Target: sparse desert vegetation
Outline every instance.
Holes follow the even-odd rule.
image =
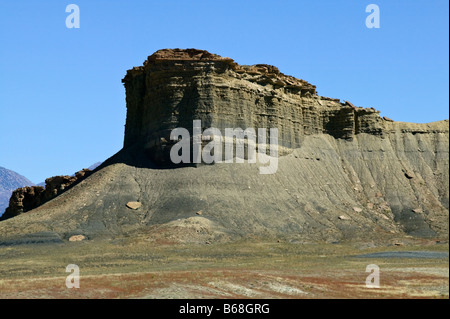
[[[404,246],[378,246],[365,243],[345,243],[339,244],[239,241],[231,243],[205,244],[156,244],[139,237],[125,239],[72,242],[61,244],[21,245],[0,247],[0,295],[5,298],[259,298],[449,298],[448,244],[437,244],[431,241],[416,241]],[[448,257],[439,259],[395,258],[357,258],[358,255],[383,251],[421,251],[446,252]],[[67,264],[77,264],[80,269],[80,288],[68,289],[65,284]],[[365,272],[367,264],[377,264],[380,268],[380,288],[366,288],[365,281],[369,274]]]

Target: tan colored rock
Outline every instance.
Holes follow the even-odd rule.
[[[353,207],[353,210],[358,213],[362,212],[364,210],[362,208],[358,207]]]
[[[136,201],[132,202],[128,202],[126,205],[127,207],[131,209],[136,210],[142,206],[143,205],[139,202],[135,202]]]
[[[350,220],[350,218],[344,215],[340,215],[338,218],[341,220]]]
[[[87,238],[83,235],[73,235],[75,236],[71,236],[69,239],[70,242],[76,242],[85,240]]]
[[[423,209],[421,208],[416,208],[412,210],[413,212],[418,214],[423,213]]]

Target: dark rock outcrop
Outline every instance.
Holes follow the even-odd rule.
[[[13,191],[20,187],[31,186],[35,186],[32,182],[23,176],[11,170],[1,167],[0,168],[0,217],[8,206],[9,200]]]
[[[0,220],[4,220],[18,215],[25,212],[29,211],[39,206],[45,202],[44,198],[45,198],[44,192],[45,188],[41,186],[33,186],[31,187],[25,187],[17,189],[13,192],[10,198],[8,207],[3,215]]]
[[[24,187],[16,189],[12,194],[9,201],[9,205],[4,214],[0,218],[0,220],[5,220],[29,211],[41,205],[59,195],[92,173],[92,171],[88,169],[84,169],[75,173],[75,176],[57,176],[49,178],[45,180],[45,187],[39,186]]]

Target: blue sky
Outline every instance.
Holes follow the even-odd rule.
[[[121,80],[128,69],[139,65],[156,50],[164,48],[196,48],[232,58],[240,64],[275,64],[282,72],[305,80],[316,85],[320,95],[347,100],[358,106],[371,107],[381,110],[381,114],[398,121],[429,122],[449,118],[449,83],[449,4],[447,0],[395,0],[241,1],[190,1],[46,0],[0,0],[0,165],[18,172],[36,183],[54,175],[69,174],[109,157],[122,148],[126,111],[124,90]],[[365,7],[373,2],[380,7],[380,29],[367,29]],[[66,29],[66,5],[76,3],[80,9],[80,29]]]

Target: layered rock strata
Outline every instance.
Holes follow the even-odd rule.
[[[305,81],[283,74],[275,66],[260,64],[249,66],[236,64],[232,59],[218,56],[205,51],[193,49],[167,49],[158,51],[147,58],[143,66],[130,69],[123,80],[126,90],[127,114],[125,133],[124,148],[139,144],[147,150],[152,160],[161,163],[168,161],[167,152],[173,143],[170,139],[170,133],[174,128],[181,127],[188,129],[192,135],[192,120],[201,120],[202,129],[213,127],[220,129],[224,135],[224,128],[267,128],[278,128],[279,153],[283,154],[301,146],[301,136],[316,134],[329,134],[336,138],[351,139],[357,134],[366,133],[382,136],[384,131],[389,128],[390,121],[380,117],[379,112],[373,108],[355,107],[351,102],[319,96],[315,86]]]

